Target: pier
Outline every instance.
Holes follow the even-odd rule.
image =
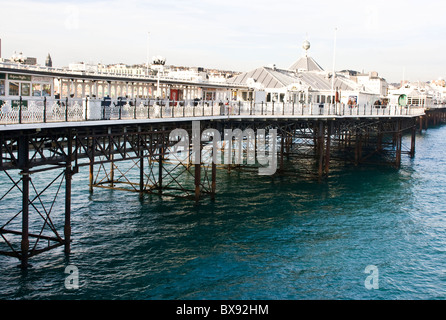
[[[339,160],[358,165],[375,161],[398,168],[403,154],[415,157],[415,132],[430,123],[436,123],[445,119],[445,109],[427,113],[421,108],[407,108],[395,106],[386,108],[364,107],[349,108],[328,104],[324,106],[282,103],[253,103],[201,101],[195,105],[186,102],[151,100],[111,100],[109,104],[88,98],[56,100],[46,99],[34,100],[23,107],[22,102],[15,106],[10,102],[10,108],[2,108],[0,120],[1,172],[10,183],[7,192],[0,197],[1,201],[7,201],[9,193],[16,192],[20,193],[21,205],[11,206],[11,212],[1,213],[6,220],[0,228],[3,245],[0,254],[18,258],[24,268],[28,266],[30,257],[63,246],[66,253],[70,253],[71,233],[71,195],[72,177],[84,167],[88,167],[90,193],[97,187],[134,192],[140,195],[150,194],[188,198],[197,202],[206,197],[214,198],[218,193],[216,173],[219,168],[230,170],[237,168],[251,169],[261,167],[259,163],[247,164],[247,143],[258,143],[258,139],[249,141],[248,130],[270,132],[271,128],[277,130],[277,174],[304,174],[300,172],[292,172],[284,166],[284,160],[291,158],[303,161],[302,169],[319,181],[330,174],[330,162]],[[199,123],[200,132],[209,129],[217,130],[222,138],[227,130],[241,129],[243,139],[237,142],[235,136],[230,137],[230,144],[238,142],[243,162],[216,163],[205,159],[213,156],[210,142],[200,138],[199,151],[202,156],[199,164],[192,161],[192,141],[187,142],[187,157],[179,160],[171,147],[178,142],[168,138],[174,129],[184,129],[191,137],[194,123]],[[57,228],[51,219],[57,210],[63,210],[64,219],[63,228]],[[35,184],[39,175],[55,177],[46,185]],[[407,133],[411,134],[411,146],[405,149],[402,144],[402,136]],[[30,216],[40,216],[40,225],[30,224]],[[231,153],[227,159],[232,159],[237,147],[229,149]],[[264,151],[273,152],[269,144]],[[56,203],[63,203],[63,208],[57,207]],[[120,163],[128,163],[124,169]]]

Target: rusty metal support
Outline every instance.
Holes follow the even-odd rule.
[[[65,195],[65,220],[64,229],[65,247],[64,249],[65,253],[69,254],[71,250],[70,248],[71,236],[71,202],[72,180],[72,171],[71,164],[67,165],[65,173],[66,186]]]
[[[21,250],[21,254],[20,258],[21,262],[21,268],[28,268],[29,248],[29,184],[30,180],[29,167],[29,145],[28,136],[23,135],[18,138],[18,165],[21,169],[22,181],[22,227]]]
[[[285,145],[284,147],[285,141],[284,136],[285,132],[283,130],[281,133],[281,139],[280,154],[279,171],[279,172],[283,172],[284,168],[284,157]]]
[[[212,174],[211,191],[211,198],[212,200],[215,199],[216,191],[216,176],[217,172],[216,168],[216,164],[213,160],[212,165]]]
[[[415,157],[416,138],[416,125],[415,123],[412,129],[411,142],[410,157],[413,158]]]
[[[325,124],[321,121],[319,121],[319,124],[317,134],[318,134],[317,141],[317,145],[318,165],[318,175],[319,179],[321,179],[323,175],[323,170],[324,150],[324,134]]]
[[[142,150],[140,150],[139,169],[139,197],[142,198],[144,194],[144,159]]]
[[[383,130],[381,122],[378,127],[377,138],[377,146],[376,150],[379,152],[381,152],[383,149],[383,144],[382,146],[383,140]]]
[[[355,149],[355,164],[356,166],[361,162],[362,158],[362,135],[358,129],[356,132],[355,140],[356,138]]]
[[[201,181],[201,163],[197,163],[199,164],[195,164],[195,172],[194,174],[195,178],[194,182],[195,188],[195,200],[197,203],[200,199],[201,187],[200,189]]]
[[[331,137],[333,130],[333,122],[330,121],[327,125],[327,134],[326,143],[325,162],[325,174],[327,175],[329,174],[330,166],[330,157],[331,141]]]
[[[402,142],[402,131],[401,133],[402,125],[401,120],[398,120],[396,124],[397,128],[396,133],[396,137],[395,146],[396,150],[395,165],[396,168],[400,168],[401,162]]]
[[[95,150],[95,141],[93,137],[89,137],[88,140],[91,144],[91,156],[89,159],[89,191],[92,195],[93,192],[94,176],[94,168]]]
[[[29,244],[29,184],[30,178],[29,174],[28,169],[25,169],[21,172],[22,176],[22,228],[21,251],[21,268],[28,268]]]
[[[89,192],[92,193],[93,193],[94,174],[94,165],[93,160],[91,160],[89,166]]]
[[[111,159],[110,166],[110,174],[109,179],[110,187],[114,187],[114,165],[114,157],[113,153],[110,153],[110,161]],[[110,144],[109,147],[110,148],[111,148]]]
[[[64,247],[65,254],[69,254],[71,250],[70,248],[71,236],[71,204],[72,182],[72,167],[71,163],[72,157],[72,137],[69,133],[67,144],[67,161],[65,171],[65,212],[64,235],[65,240]]]
[[[158,166],[158,193],[161,194],[162,194],[163,178],[163,147],[161,146],[159,147]]]

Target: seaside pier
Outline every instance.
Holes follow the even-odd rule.
[[[136,104],[114,102],[111,108],[93,100],[66,99],[51,102],[51,108],[43,104],[30,115],[31,109],[22,110],[17,108],[2,112],[3,124],[0,128],[0,168],[4,183],[0,200],[8,203],[9,211],[3,211],[0,228],[1,242],[0,254],[18,258],[22,267],[28,267],[30,257],[61,246],[70,254],[71,234],[71,204],[73,176],[82,170],[88,170],[90,193],[96,188],[106,188],[133,192],[142,197],[146,194],[189,198],[197,202],[206,197],[214,198],[218,194],[217,181],[217,169],[224,169],[230,171],[235,168],[258,169],[264,165],[256,161],[248,163],[249,147],[259,148],[259,136],[251,138],[248,132],[265,132],[264,141],[276,130],[275,140],[265,144],[263,150],[267,155],[276,154],[277,167],[274,174],[308,175],[321,181],[330,174],[330,164],[337,160],[353,165],[380,163],[398,168],[403,154],[414,157],[416,131],[420,129],[420,118],[426,116],[423,108],[403,108],[396,106],[385,108],[368,107],[342,108],[331,105],[321,107],[317,105],[289,104],[222,103],[213,101],[201,101],[195,105],[169,101],[163,104],[147,100]],[[185,142],[182,159],[172,148],[179,141],[172,138],[172,131],[182,128],[191,138],[198,124],[200,133],[199,141],[191,139]],[[202,132],[211,128],[221,134],[218,140],[203,139]],[[216,149],[221,151],[221,159],[234,159],[238,152],[240,161],[212,161]],[[411,144],[407,148],[401,144],[403,134],[411,134]],[[228,131],[234,133],[237,129],[243,134],[224,138]],[[290,159],[299,165],[290,168],[284,164]],[[199,162],[195,161],[197,149],[200,154]],[[229,143],[232,148],[224,148]]]

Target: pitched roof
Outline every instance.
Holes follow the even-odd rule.
[[[332,89],[332,78],[328,74],[321,72],[297,72],[289,70],[280,69],[265,67],[261,67],[251,71],[243,73],[235,77],[228,79],[227,82],[231,84],[246,85],[253,79],[255,83],[269,89],[282,88],[297,83],[301,83],[304,85],[311,87],[312,90],[317,91],[327,91]],[[341,90],[355,90],[355,84],[351,81],[340,75],[335,78],[334,84],[334,88],[338,88]]]
[[[303,72],[298,74],[299,78],[305,83],[310,86],[311,86],[312,90],[319,91],[326,91],[331,90],[332,86],[332,77],[324,74],[312,72]],[[355,90],[355,85],[349,80],[339,75],[335,77],[333,87],[345,91],[351,91]]]
[[[324,71],[322,67],[312,58],[307,56],[303,56],[305,57],[302,57],[293,64],[289,69],[289,70],[296,71]]]
[[[266,67],[261,67],[252,71],[243,73],[235,77],[228,79],[227,82],[231,84],[247,84],[249,79],[255,79],[256,83],[260,83],[264,88],[281,88],[287,85],[285,77],[276,77],[272,72],[270,72],[274,70]]]

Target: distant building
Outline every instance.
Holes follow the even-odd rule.
[[[442,94],[437,90],[431,87],[428,83],[421,82],[407,83],[397,89],[390,89],[388,96],[391,104],[397,104],[411,106],[419,106],[428,108],[431,107],[435,104],[439,104],[443,103]]]
[[[141,76],[146,75],[147,71],[147,66],[141,65],[133,65],[133,66],[121,63],[116,63],[118,64],[112,64],[108,65],[98,64],[97,67],[98,72],[103,73],[117,75],[132,77],[133,76]]]
[[[50,55],[49,52],[45,62],[45,66],[48,67],[52,67],[52,60]]]
[[[381,99],[387,96],[388,92],[388,84],[386,80],[382,78],[379,77],[377,72],[374,71],[367,74],[363,73],[359,73],[355,76],[350,78],[354,78],[358,84],[364,85],[367,89],[376,94],[380,95]]]
[[[94,64],[91,64],[82,62],[79,62],[75,63],[70,63],[68,67],[69,70],[74,71],[93,72],[97,72],[98,70],[98,66]]]
[[[37,65],[37,59],[33,57],[25,57],[22,52],[17,53],[16,50],[10,59],[11,63],[12,62],[29,65]]]
[[[446,87],[446,81],[443,79],[439,79],[431,81],[431,83],[437,86],[444,87]]]
[[[33,57],[26,57],[24,63],[26,65],[37,65],[37,59]]]

